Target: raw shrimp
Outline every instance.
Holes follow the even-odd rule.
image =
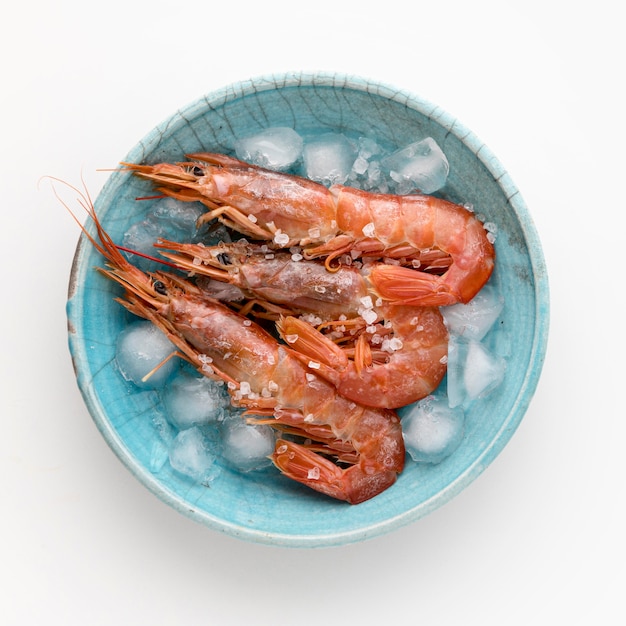
[[[187,155],[194,161],[148,165],[122,163],[128,170],[155,183],[161,193],[186,201],[199,201],[209,208],[201,221],[217,220],[253,239],[269,241],[276,247],[302,246],[306,258],[324,258],[329,270],[335,260],[346,252],[353,256],[370,255],[406,261],[397,265],[381,264],[369,276],[380,295],[389,302],[423,306],[442,306],[471,300],[487,281],[493,271],[495,251],[480,220],[470,211],[459,205],[427,195],[400,196],[371,193],[339,185],[328,188],[304,178],[275,172],[242,162],[232,157],[211,153]],[[445,271],[440,275],[423,270],[423,259],[432,255],[449,260],[441,266]]]
[[[236,285],[252,303],[257,303],[278,317],[281,312],[277,327],[283,338],[307,367],[312,363],[317,373],[333,384],[341,395],[363,404],[384,408],[398,408],[422,399],[436,389],[446,372],[448,333],[441,314],[437,308],[391,305],[379,299],[370,282],[370,270],[379,263],[369,263],[360,268],[345,265],[332,274],[316,261],[294,260],[293,255],[285,252],[266,252],[263,248],[240,242],[209,247],[198,244],[177,243],[161,240],[156,244],[164,256],[182,269]],[[332,331],[329,336],[323,334],[309,323],[292,315],[306,312]],[[340,347],[334,340],[343,343],[348,338],[348,349]]]
[[[313,373],[268,333],[255,323],[205,295],[189,281],[164,272],[145,273],[127,261],[100,224],[88,197],[81,200],[95,224],[99,241],[83,228],[84,233],[107,261],[106,268],[100,268],[101,272],[124,287],[125,295],[117,300],[131,312],[150,321],[167,335],[182,356],[198,368],[204,375],[227,383],[233,405],[247,408],[247,414],[259,416],[284,435],[277,440],[272,458],[276,466],[287,476],[329,496],[355,504],[371,498],[392,485],[403,468],[405,453],[399,417],[393,411],[362,406],[339,395],[333,385]]]

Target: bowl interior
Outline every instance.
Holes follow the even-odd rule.
[[[335,545],[368,538],[413,521],[446,502],[476,477],[502,449],[521,420],[535,388],[544,358],[548,319],[547,279],[539,241],[519,193],[496,159],[473,134],[437,107],[408,94],[356,78],[299,74],[253,80],[214,93],[181,110],[146,136],[124,159],[131,162],[180,161],[188,152],[209,151],[232,153],[235,139],[272,126],[289,126],[308,136],[331,131],[370,137],[394,149],[430,135],[440,144],[450,163],[450,177],[440,195],[457,202],[469,202],[498,228],[496,269],[492,279],[506,303],[492,349],[508,359],[505,381],[492,395],[474,403],[467,412],[465,438],[455,453],[437,466],[409,464],[394,486],[368,502],[352,506],[321,496],[282,477],[274,468],[255,473],[240,474],[225,468],[209,489],[173,472],[168,463],[154,471],[150,468],[161,441],[154,416],[161,411],[156,393],[139,390],[123,380],[113,365],[116,337],[132,317],[112,299],[120,293],[117,286],[93,270],[103,261],[83,235],[79,242],[72,271],[68,304],[69,342],[80,389],[97,426],[112,449],[145,486],[177,510],[217,530],[257,542],[296,546]],[[115,242],[149,207],[149,201],[137,202],[135,198],[152,194],[150,184],[127,173],[115,172],[95,202],[98,215]]]

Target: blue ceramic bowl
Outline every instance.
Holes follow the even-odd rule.
[[[140,141],[123,160],[136,163],[181,160],[184,153],[206,151],[232,153],[235,139],[272,126],[288,126],[306,134],[340,131],[368,137],[397,148],[427,136],[434,137],[449,158],[451,172],[443,194],[452,200],[472,203],[481,214],[498,225],[496,270],[492,279],[505,302],[501,325],[515,342],[503,384],[486,399],[475,402],[467,413],[465,436],[456,452],[438,465],[419,465],[410,461],[394,486],[371,500],[354,507],[319,495],[284,478],[276,471],[242,474],[225,469],[210,488],[196,485],[173,471],[166,462],[158,471],[151,471],[151,459],[160,437],[149,415],[156,410],[154,394],[136,389],[123,380],[113,365],[116,338],[130,318],[113,299],[119,287],[93,270],[103,261],[84,237],[80,238],[71,275],[68,306],[69,344],[81,392],[99,430],[118,457],[147,488],[175,509],[210,528],[251,541],[284,546],[309,547],[339,545],[377,536],[419,519],[451,499],[479,475],[505,446],[523,417],[535,389],[543,363],[548,331],[549,303],[546,271],[538,236],[518,190],[492,153],[466,128],[437,107],[407,92],[352,76],[296,73],[263,77],[230,86],[202,98],[174,114]],[[119,241],[130,224],[137,220],[137,197],[153,193],[148,183],[126,173],[113,173],[96,201],[96,211],[114,240]]]

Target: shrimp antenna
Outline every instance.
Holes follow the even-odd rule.
[[[110,255],[113,249],[129,253],[181,271],[183,268],[169,261],[134,250],[114,243],[110,236],[102,228],[96,214],[93,202],[83,177],[81,173],[82,190],[68,182],[53,176],[46,176],[41,178],[47,178],[52,181],[51,187],[56,198],[69,213],[93,246],[107,259]],[[94,223],[98,232],[102,244],[89,234],[84,226],[74,212],[67,203],[61,196],[55,186],[54,182],[60,183],[78,194],[77,201],[80,206],[85,210]]]

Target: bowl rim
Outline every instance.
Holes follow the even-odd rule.
[[[444,128],[472,151],[501,188],[517,217],[528,248],[534,283],[535,305],[535,325],[528,365],[514,405],[502,426],[477,459],[463,472],[430,498],[416,506],[381,522],[355,529],[325,534],[289,534],[265,531],[237,525],[196,509],[166,487],[131,455],[110,423],[106,414],[100,412],[94,389],[82,380],[78,363],[81,350],[79,339],[73,331],[79,325],[82,307],[74,306],[73,297],[77,289],[82,257],[85,252],[85,238],[81,235],[75,252],[70,273],[67,310],[69,345],[79,388],[92,418],[109,447],[138,480],[161,500],[186,516],[210,528],[238,538],[264,544],[286,547],[327,547],[343,545],[375,537],[412,523],[448,502],[478,477],[504,448],[518,427],[531,401],[540,377],[547,348],[550,311],[548,276],[539,236],[527,207],[511,177],[488,147],[470,130],[440,107],[411,92],[386,83],[356,75],[330,72],[287,72],[262,75],[230,84],[208,93],[179,109],[150,131],[129,152],[123,161],[133,162],[150,146],[157,145],[165,130],[207,107],[218,108],[230,101],[264,91],[303,86],[345,88],[369,93],[394,101],[427,117]],[[111,176],[106,182],[96,200],[107,196],[115,183]]]

